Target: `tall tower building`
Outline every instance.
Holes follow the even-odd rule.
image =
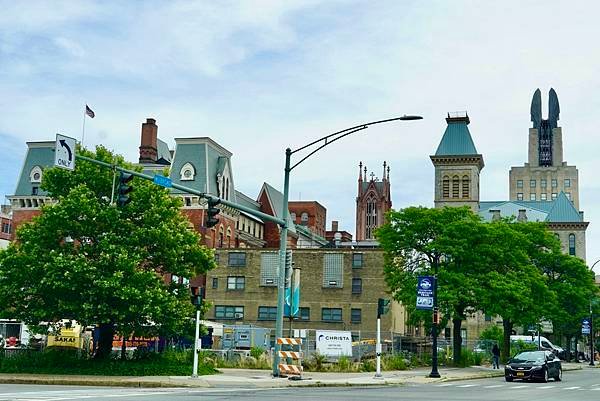
[[[434,201],[435,207],[454,206],[469,206],[475,212],[479,211],[480,189],[480,172],[484,166],[483,156],[477,152],[468,127],[470,121],[466,112],[460,112],[447,115],[446,122],[448,124],[435,154],[430,157],[435,169],[434,194]]]
[[[572,201],[576,209],[579,210],[578,171],[575,166],[569,166],[563,159],[563,151],[562,128],[558,124],[560,109],[557,95],[554,89],[550,89],[549,96],[548,119],[542,119],[541,106],[541,92],[539,88],[534,93],[531,105],[531,119],[533,127],[529,129],[528,152],[528,162],[522,166],[510,168],[509,177],[510,200],[529,201],[547,201],[557,199],[560,193],[564,192],[567,198]]]
[[[390,168],[384,160],[383,167],[383,173],[381,181],[376,177],[374,173],[370,173],[370,179],[367,175],[367,167],[360,162],[359,164],[358,195],[356,199],[356,241],[374,240],[374,230],[384,224],[385,220],[385,213],[390,210],[392,205],[390,191],[390,182],[389,178]]]

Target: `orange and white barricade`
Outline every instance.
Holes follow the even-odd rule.
[[[280,375],[288,375],[297,376],[301,379],[303,368],[301,363],[303,355],[301,350],[302,340],[301,338],[277,338],[277,344],[278,344],[286,348],[279,351],[279,358],[287,360],[291,360],[293,364],[281,363],[278,366]]]

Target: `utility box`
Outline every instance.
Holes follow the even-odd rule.
[[[250,325],[223,325],[223,334],[221,344],[221,349],[225,350],[232,349],[245,349],[247,350],[253,347],[259,347],[265,349],[269,349],[271,345],[270,342],[270,333],[271,329],[252,326]]]

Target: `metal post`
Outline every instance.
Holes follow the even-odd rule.
[[[376,373],[374,377],[377,378],[382,378],[381,369],[381,357],[382,349],[380,335],[380,316],[378,312],[377,321],[376,346]]]
[[[276,339],[283,336],[283,316],[284,306],[285,284],[285,265],[287,241],[287,229],[289,186],[290,163],[292,150],[287,147],[284,175],[284,189],[281,220],[285,223],[281,226],[280,233],[280,246],[279,255],[280,259],[278,281],[277,306],[276,327],[276,331],[275,335]],[[280,362],[279,352],[282,346],[275,341],[275,355],[274,353],[272,372],[274,377],[279,377],[279,360]]]
[[[590,299],[590,361],[589,365],[591,366],[595,366],[595,362],[594,361],[595,357],[594,348],[594,318],[592,306],[592,302]]]
[[[437,347],[438,325],[437,321],[438,319],[437,284],[438,285],[437,281],[439,258],[438,256],[435,256],[433,261],[434,267],[434,279],[433,302],[433,307],[432,342],[432,370],[428,377],[435,378],[439,378],[441,377],[438,371],[438,352]]]
[[[198,376],[198,364],[199,342],[199,337],[200,315],[200,311],[198,308],[196,311],[196,322],[195,329],[194,346],[193,369],[192,378],[197,378]]]

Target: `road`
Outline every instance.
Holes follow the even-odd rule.
[[[0,400],[39,401],[87,400],[94,401],[116,399],[123,401],[139,400],[160,401],[219,401],[244,399],[244,401],[315,400],[339,401],[356,400],[382,401],[387,400],[439,400],[452,401],[456,400],[489,401],[523,400],[596,401],[600,399],[600,369],[585,369],[580,371],[564,372],[563,382],[536,383],[506,382],[501,378],[470,380],[431,384],[408,385],[404,386],[362,387],[262,389],[152,389],[64,386],[15,385],[9,384],[0,384]]]

